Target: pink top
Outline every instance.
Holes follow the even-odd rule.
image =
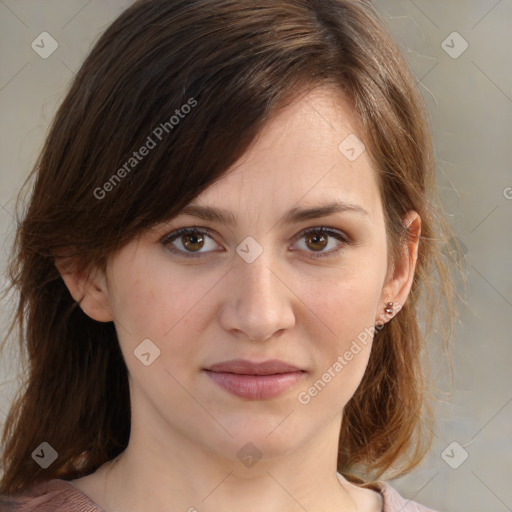
[[[61,479],[54,479],[33,486],[22,494],[15,496],[0,496],[0,512],[105,512],[95,503],[72,483]],[[431,509],[422,506],[415,502],[404,499],[397,491],[384,481],[379,481],[369,487],[380,492],[383,500],[383,512],[436,512]]]

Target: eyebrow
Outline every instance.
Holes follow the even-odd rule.
[[[340,201],[335,201],[327,204],[306,208],[300,208],[296,207],[291,209],[281,218],[279,222],[295,223],[326,216],[342,212],[351,212],[360,214],[370,218],[369,212],[361,206],[350,202]],[[204,220],[223,223],[229,226],[236,225],[236,217],[229,211],[213,207],[190,203],[182,209],[177,216],[186,215],[194,216]]]

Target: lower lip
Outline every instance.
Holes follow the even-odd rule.
[[[268,375],[249,375],[229,373],[206,371],[207,375],[219,386],[229,392],[239,397],[255,400],[261,400],[271,398],[277,396],[293,387],[304,376],[304,372],[299,371]]]

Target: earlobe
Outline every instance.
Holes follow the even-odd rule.
[[[72,269],[67,259],[56,257],[55,264],[65,284],[74,300],[79,304],[81,309],[91,318],[100,322],[108,322],[113,320],[112,312],[110,307],[105,277],[99,269]]]
[[[421,219],[418,213],[414,210],[410,210],[403,215],[402,220],[407,229],[407,235],[401,252],[399,258],[395,261],[393,274],[382,291],[381,301],[385,304],[381,307],[384,309],[389,301],[393,303],[393,311],[392,315],[385,315],[388,321],[397,313],[406,300],[410,292],[414,278],[418,254],[421,231]],[[378,318],[383,318],[381,313]],[[398,309],[395,305],[399,305]]]
[[[384,310],[380,312],[375,322],[375,326],[382,326],[394,317],[402,307],[401,303],[395,302],[387,302],[385,305]]]

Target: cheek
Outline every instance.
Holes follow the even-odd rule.
[[[311,391],[312,395],[322,392],[323,399],[340,407],[350,399],[362,379],[369,359],[375,327],[375,316],[378,308],[384,276],[385,266],[360,257],[358,264],[347,266],[337,273],[333,271],[333,278],[328,284],[311,281],[309,286],[303,291],[305,297],[309,297],[307,304],[312,312],[308,335],[310,339],[315,340],[315,372],[311,380],[315,385]]]
[[[327,410],[330,418],[343,408],[355,393],[364,375],[370,355],[374,332],[374,310],[378,295],[376,289],[347,286],[331,297],[317,302],[315,310],[322,311],[322,321],[328,324],[329,329],[322,329],[325,334],[321,336],[310,334],[310,339],[315,340],[312,358],[315,362],[312,373],[306,384],[298,390],[297,399],[299,404],[307,406],[314,415],[325,415]],[[319,321],[313,321],[318,327]]]
[[[160,350],[160,363],[165,362],[166,366],[180,364],[176,362],[185,358],[191,359],[207,318],[208,294],[218,280],[218,276],[198,275],[191,279],[195,271],[178,272],[168,264],[164,264],[156,257],[150,264],[143,264],[143,260],[136,264],[118,266],[119,270],[116,276],[116,287],[113,299],[113,309],[119,339],[124,353],[129,356],[143,340],[150,339]]]
[[[333,271],[329,278],[320,280],[311,279],[308,285],[303,290],[304,297],[308,297],[307,303],[319,319],[327,326],[332,338],[340,342],[346,341],[347,337],[356,336],[360,330],[374,325],[383,285],[385,266],[369,261],[364,262],[364,258],[359,258],[356,263],[345,266],[338,271]]]

